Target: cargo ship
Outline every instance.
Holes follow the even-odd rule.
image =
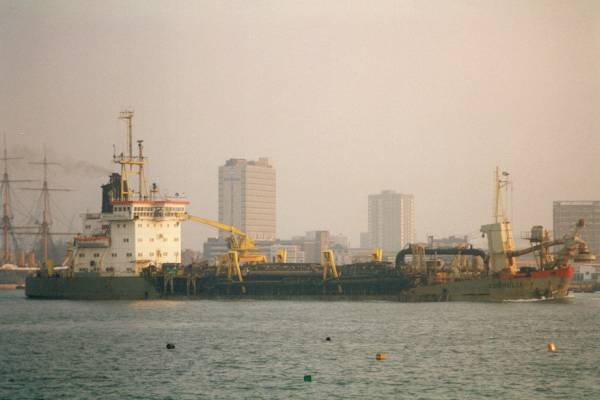
[[[494,223],[481,226],[482,236],[487,238],[488,248],[487,252],[480,249],[466,248],[454,248],[436,249],[413,245],[399,252],[396,258],[396,267],[412,279],[411,287],[401,291],[398,300],[408,302],[433,301],[499,301],[545,299],[561,299],[567,297],[574,271],[569,261],[588,262],[595,260],[595,256],[589,252],[587,245],[579,236],[585,222],[582,218],[575,224],[573,230],[562,238],[551,240],[549,232],[539,225],[532,227],[529,233],[521,238],[530,241],[530,247],[516,250],[510,222],[504,213],[502,201],[502,190],[509,184],[508,173],[501,172],[497,166],[495,174]],[[451,266],[441,265],[436,258],[443,254],[456,256]],[[533,261],[526,265],[519,265],[518,258],[529,254],[534,256]],[[556,246],[563,246],[554,254],[549,250]],[[435,255],[433,260],[426,260],[426,256]],[[406,261],[407,256],[412,258],[411,264]]]
[[[561,299],[567,297],[574,269],[569,263],[570,259],[587,262],[595,259],[583,241],[579,239],[578,234],[585,221],[579,220],[574,233],[559,240],[549,240],[547,232],[540,226],[533,227],[529,239],[533,242],[531,247],[520,250],[513,249],[511,236],[507,222],[482,226],[482,232],[488,237],[489,247],[488,253],[480,249],[466,248],[439,248],[429,249],[413,245],[397,254],[396,267],[412,278],[411,287],[401,291],[399,300],[406,302],[439,301],[500,301],[542,299]],[[530,265],[517,267],[516,258],[529,253],[535,253],[534,265]],[[441,265],[436,258],[442,254],[452,254],[461,262],[446,266]],[[564,246],[556,256],[549,255],[548,248],[560,245]],[[412,254],[413,262],[408,264],[405,258]],[[433,260],[424,260],[427,255],[435,255]],[[464,258],[471,257],[470,263]]]
[[[209,298],[241,296],[263,298],[284,298],[297,296],[349,298],[383,298],[394,299],[410,278],[399,272],[391,263],[381,261],[381,254],[374,258],[374,262],[336,267],[332,251],[324,252],[322,264],[313,264],[267,263],[266,257],[257,253],[252,239],[237,228],[207,219],[189,215],[186,210],[189,202],[180,195],[162,196],[156,183],[147,188],[145,172],[146,157],[143,152],[143,141],[137,141],[137,155],[133,152],[132,112],[124,111],[118,117],[126,122],[126,153],[113,154],[113,161],[120,167],[101,188],[101,211],[82,215],[82,232],[74,237],[71,247],[62,265],[56,267],[49,263],[26,280],[26,295],[31,298],[76,299],[145,299],[190,296]],[[181,262],[181,223],[192,220],[230,232],[230,251],[215,265],[206,264],[183,266]]]
[[[497,167],[495,172],[494,223],[481,226],[482,236],[487,238],[488,250],[461,247],[457,248],[427,248],[413,244],[398,253],[396,260],[396,268],[412,278],[410,287],[401,291],[398,300],[406,302],[437,301],[501,301],[543,299],[561,299],[567,297],[574,269],[570,264],[571,259],[578,262],[589,262],[595,260],[595,256],[589,252],[587,245],[580,237],[580,233],[585,223],[583,219],[578,220],[572,231],[562,238],[551,240],[549,232],[539,225],[532,227],[529,233],[522,238],[530,241],[530,247],[516,250],[510,222],[503,212],[502,191],[509,184],[508,173],[502,171]],[[438,262],[440,255],[451,255],[455,257],[451,265],[445,266]],[[518,258],[529,254],[534,256],[533,261],[526,265],[518,265]],[[550,249],[556,246],[562,246],[556,254],[552,254]],[[409,264],[406,260],[407,256],[413,260]],[[426,258],[434,254],[433,260]]]
[[[287,263],[284,256],[279,262],[267,262],[266,257],[257,253],[251,238],[237,228],[188,214],[186,208],[189,202],[181,196],[162,196],[154,183],[148,191],[144,169],[146,159],[143,153],[142,141],[138,141],[137,154],[133,155],[132,112],[124,112],[119,116],[127,122],[127,154],[113,155],[114,162],[120,166],[120,172],[113,173],[102,187],[101,212],[83,214],[83,231],[75,237],[64,262],[58,268],[48,265],[26,280],[26,295],[31,298],[80,299],[233,298],[278,299],[304,298],[325,299],[374,299],[400,301],[495,301],[540,298],[561,298],[567,295],[573,269],[568,263],[574,257],[591,256],[579,236],[584,221],[579,222],[571,234],[559,240],[549,240],[547,232],[541,227],[533,227],[530,239],[531,246],[522,250],[515,250],[509,221],[497,211],[495,223],[482,226],[482,232],[488,239],[488,251],[470,248],[429,249],[414,244],[399,252],[395,262],[385,262],[377,251],[370,262],[336,266],[332,250],[323,251],[321,263]],[[181,261],[181,223],[194,220],[230,232],[229,250],[214,266],[207,263],[183,265]],[[529,253],[535,254],[538,265],[517,268],[516,258]],[[564,246],[555,256],[550,255],[549,248],[560,245]],[[445,255],[454,258],[449,266],[440,259]],[[501,187],[502,181],[497,178],[497,188]],[[497,205],[501,195],[498,188]]]

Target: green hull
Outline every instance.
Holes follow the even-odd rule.
[[[402,292],[399,297],[401,302],[454,301],[497,302],[511,300],[548,299],[559,299],[567,296],[571,278],[566,277],[550,276],[551,277],[522,278],[506,280],[495,277],[449,282],[415,287]]]
[[[357,282],[341,280],[339,284],[331,282],[324,288],[322,282],[312,284],[296,282],[249,281],[240,284],[236,282],[228,283],[220,282],[199,284],[196,291],[189,285],[184,277],[176,278],[172,289],[166,289],[162,279],[140,277],[107,277],[97,276],[55,277],[28,277],[26,283],[26,295],[31,298],[89,300],[134,300],[181,297],[202,298],[264,298],[277,299],[306,298],[398,300],[403,302],[458,301],[492,302],[548,298],[562,298],[567,296],[570,283],[570,275],[553,275],[538,277],[521,277],[513,279],[502,279],[498,277],[489,277],[418,286],[413,286],[410,279],[388,278]],[[241,285],[246,289],[241,292]],[[342,289],[339,293],[338,286]]]
[[[56,299],[91,300],[131,300],[154,299],[161,297],[152,284],[142,277],[105,277],[97,276],[68,278],[60,277],[37,277],[31,276],[27,278],[25,292],[28,297],[33,298]]]
[[[370,300],[397,300],[401,290],[408,286],[408,280],[399,278],[362,280],[358,283],[354,280],[324,283],[320,280],[314,281],[287,282],[267,281],[247,281],[243,283],[222,281],[199,281],[196,290],[185,277],[174,277],[171,285],[166,286],[163,277],[148,278],[142,277],[121,277],[79,276],[70,278],[58,276],[56,277],[28,277],[26,284],[25,294],[31,298],[84,300],[120,299],[136,300],[140,299],[175,298],[215,299],[238,298],[267,299],[292,299],[296,298],[309,299]]]

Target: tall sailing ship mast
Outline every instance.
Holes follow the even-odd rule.
[[[2,156],[0,160],[2,160],[4,169],[0,189],[2,197],[2,217],[1,221],[2,227],[2,245],[1,264],[12,264],[10,263],[24,264],[24,260],[17,260],[16,255],[20,250],[18,241],[16,237],[16,231],[20,229],[27,229],[32,227],[16,226],[12,223],[14,218],[12,207],[12,200],[13,194],[11,188],[11,183],[33,182],[32,180],[24,179],[10,179],[8,171],[8,165],[10,161],[22,159],[22,157],[9,156],[6,141],[6,135],[4,135],[4,147]]]
[[[41,222],[39,222],[37,232],[29,233],[40,237],[41,243],[41,248],[42,264],[48,264],[49,258],[49,248],[52,243],[51,237],[54,235],[74,235],[70,232],[51,232],[52,219],[51,216],[50,192],[67,192],[71,189],[59,188],[51,188],[48,184],[48,166],[57,166],[61,164],[48,161],[44,150],[44,153],[42,161],[36,162],[30,162],[31,165],[43,165],[43,180],[41,188],[23,188],[23,190],[37,191],[41,192],[39,200],[42,205],[42,215]]]

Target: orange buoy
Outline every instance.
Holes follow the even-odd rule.
[[[386,359],[386,354],[382,352],[378,352],[376,355],[376,360],[377,360],[381,361]]]
[[[548,351],[551,352],[555,352],[556,350],[556,344],[553,342],[549,342],[547,346]]]

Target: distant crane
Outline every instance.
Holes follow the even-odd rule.
[[[259,254],[255,244],[252,238],[248,234],[233,226],[205,218],[191,215],[189,214],[185,214],[184,218],[188,220],[207,225],[230,233],[231,234],[228,240],[228,246],[230,251],[234,251],[238,253],[239,263],[263,263],[267,262],[267,258],[264,254]]]
[[[287,263],[287,255],[288,257],[287,249],[283,247],[277,251],[276,258],[276,262],[284,264]]]
[[[383,260],[383,249],[378,247],[377,247],[375,248],[374,248],[371,255],[373,263],[374,262],[382,262]]]

